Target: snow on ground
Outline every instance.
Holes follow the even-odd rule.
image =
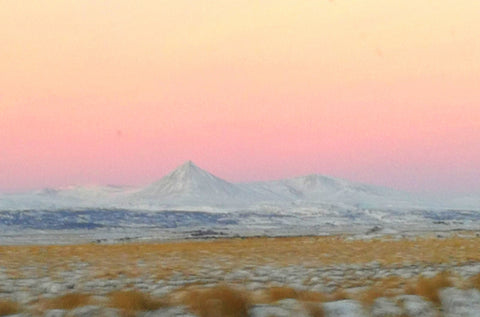
[[[14,300],[25,310],[21,316],[122,316],[122,312],[109,304],[112,292],[134,290],[165,301],[169,306],[145,311],[140,311],[130,316],[232,316],[224,314],[199,314],[193,306],[187,308],[189,295],[214,289],[220,285],[227,285],[248,295],[248,315],[242,314],[235,316],[319,316],[320,310],[328,317],[370,317],[399,316],[422,317],[479,316],[480,291],[465,282],[480,274],[479,239],[472,233],[463,239],[453,234],[445,238],[419,237],[418,251],[410,245],[418,239],[394,240],[388,237],[366,241],[357,241],[339,237],[267,239],[263,238],[220,241],[192,241],[153,244],[87,245],[43,247],[1,247],[4,257],[0,258],[0,305],[3,300]],[[45,305],[49,301],[71,293],[93,295],[91,301],[72,308],[62,308]],[[421,277],[432,278],[446,271],[452,273],[447,277],[453,284],[434,288],[412,288],[413,292],[404,285],[419,283]],[[215,297],[206,297],[204,308],[211,312],[222,310],[220,306],[237,299],[216,293]],[[449,253],[458,248],[459,242],[465,250],[465,254],[438,254],[439,249]],[[380,290],[371,300],[363,298],[371,289]],[[438,291],[439,301],[435,302],[430,295]]]
[[[188,162],[153,184],[139,188],[107,186],[77,186],[12,194],[0,194],[0,245],[50,245],[88,243],[101,244],[122,244],[126,242],[144,242],[195,239],[201,240],[236,237],[329,236],[343,236],[348,241],[383,239],[401,240],[428,234],[441,239],[464,230],[476,231],[480,229],[480,208],[475,195],[464,198],[432,199],[384,188],[318,175],[312,175],[283,180],[237,184],[223,180]],[[349,279],[351,272],[358,272],[373,280],[379,276],[431,274],[447,269],[470,277],[480,272],[478,262],[428,264],[417,263],[381,269],[374,263],[352,267],[348,262],[329,267],[325,265],[315,268],[301,265],[282,267],[253,263],[224,272],[216,263],[209,263],[201,270],[189,276],[177,271],[171,276],[156,280],[146,277],[128,278],[119,273],[107,279],[99,278],[92,280],[88,262],[66,263],[72,270],[59,273],[54,276],[33,276],[42,272],[52,272],[51,267],[22,267],[23,273],[16,277],[0,266],[0,298],[14,298],[23,303],[35,302],[39,295],[49,297],[58,296],[72,291],[93,292],[104,302],[109,291],[130,287],[161,297],[190,283],[199,283],[207,287],[223,282],[243,281],[246,288],[253,292],[272,286],[289,287],[299,290],[329,291]],[[320,305],[327,317],[356,316],[440,316],[479,316],[479,291],[471,289],[447,288],[440,294],[441,304],[436,306],[418,295],[399,295],[394,298],[378,298],[368,309],[356,299],[332,300]],[[254,304],[249,311],[250,316],[313,316],[298,299],[286,299],[271,303]],[[67,312],[70,316],[119,315],[118,311],[94,305]],[[146,313],[141,316],[193,316],[184,307],[177,306]],[[138,258],[136,263],[122,263],[122,265],[136,265],[135,270],[145,266],[144,260]],[[64,316],[67,311],[48,311],[45,316]],[[313,284],[298,283],[308,275]],[[180,253],[173,263],[182,261]]]

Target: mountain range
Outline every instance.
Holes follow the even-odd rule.
[[[418,209],[478,209],[479,198],[470,196],[465,199],[459,198],[450,200],[430,199],[417,194],[408,193],[387,188],[348,181],[316,174],[294,178],[271,181],[244,183],[232,183],[222,179],[198,167],[193,162],[188,161],[161,179],[144,187],[90,186],[73,186],[65,188],[48,189],[19,193],[0,195],[0,210],[47,210],[92,208],[113,209],[146,210],[218,211],[279,209],[283,211],[306,207],[314,207],[337,206],[343,208],[395,210]]]

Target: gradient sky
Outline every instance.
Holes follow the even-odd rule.
[[[15,191],[72,184],[144,184],[154,181],[188,159],[221,177],[231,181],[263,180],[318,173],[413,191],[480,192],[480,4],[479,0],[302,0],[201,0],[141,1],[119,0],[83,0],[15,1],[0,1],[0,191]]]

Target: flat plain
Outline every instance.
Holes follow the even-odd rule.
[[[480,301],[480,237],[472,230],[438,234],[432,233],[406,237],[384,235],[371,238],[348,235],[293,237],[263,237],[135,243],[58,245],[0,246],[0,315],[21,314],[28,316],[94,316],[98,315],[161,316],[339,316],[460,316],[458,311],[465,311],[466,316],[478,316]]]

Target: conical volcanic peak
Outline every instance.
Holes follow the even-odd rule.
[[[187,161],[175,169],[178,170],[183,170],[196,169],[200,169],[193,161],[189,160]]]
[[[138,192],[138,196],[148,199],[153,199],[168,203],[179,203],[186,202],[190,203],[197,202],[216,202],[221,203],[236,199],[244,195],[243,190],[235,185],[217,177],[195,165],[192,161],[188,161],[176,169],[156,182]]]
[[[195,165],[192,161],[187,161],[168,174],[152,184],[139,188],[85,187],[73,187],[7,195],[0,195],[0,210],[11,210],[39,208],[46,209],[96,207],[128,208],[139,209],[149,208],[159,210],[167,208],[188,210],[184,207],[199,210],[204,207],[214,207],[222,210],[237,208],[264,208],[264,206],[276,206],[289,210],[297,206],[324,206],[325,204],[366,208],[422,208],[442,206],[477,206],[475,198],[453,201],[436,201],[386,188],[357,183],[316,174],[282,180],[234,184],[217,177]]]
[[[173,171],[166,176],[167,177],[172,177],[177,178],[180,180],[185,180],[208,176],[210,175],[213,176],[211,174],[195,165],[192,161],[188,161],[178,167]]]
[[[203,186],[213,181],[226,183],[230,184],[229,183],[198,167],[192,161],[188,161],[183,164],[157,182],[151,185],[153,185],[167,182],[172,185],[176,184],[175,185],[184,189],[191,188],[197,186]]]

